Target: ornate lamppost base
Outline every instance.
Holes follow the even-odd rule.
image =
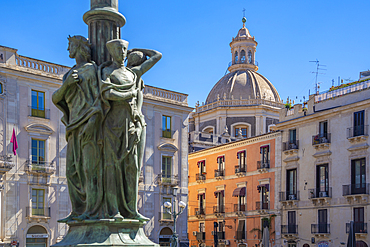
[[[112,220],[108,219],[106,220],[95,220],[75,221],[71,221],[67,223],[69,226],[69,231],[62,241],[52,246],[53,247],[88,247],[92,246],[96,247],[107,246],[136,246],[159,247],[159,245],[154,243],[145,236],[143,226],[145,224],[137,220],[123,219],[125,220]]]

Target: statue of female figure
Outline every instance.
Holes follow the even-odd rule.
[[[138,179],[140,171],[145,141],[145,122],[141,113],[142,97],[142,85],[139,85],[141,74],[125,67],[124,63],[127,53],[128,42],[123,40],[116,39],[107,42],[107,47],[109,52],[113,58],[113,62],[106,62],[99,67],[99,73],[101,84],[101,96],[103,104],[104,116],[103,126],[102,126],[104,165],[104,175],[105,205],[104,210],[106,218],[123,219],[123,218],[136,219],[143,221],[149,220],[137,212]],[[138,65],[137,71],[145,71],[139,68],[143,65]],[[144,73],[154,65],[153,63]]]

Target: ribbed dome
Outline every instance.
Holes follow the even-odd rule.
[[[255,99],[260,98],[273,101],[279,101],[280,103],[280,98],[278,92],[269,80],[260,74],[250,69],[244,70],[239,70],[229,73],[220,79],[212,89],[209,94],[206,101],[208,103],[210,103],[218,100],[218,98],[222,100],[226,93],[226,99]]]

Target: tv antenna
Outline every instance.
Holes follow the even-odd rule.
[[[320,82],[319,84],[317,80],[318,78],[318,74],[325,74],[323,73],[319,73],[319,70],[326,70],[328,69],[320,68],[321,67],[326,67],[326,65],[320,65],[318,60],[316,58],[316,61],[310,61],[308,62],[312,62],[316,63],[317,69],[316,67],[316,72],[310,72],[316,74],[315,83],[315,91],[316,95],[318,92],[319,86]]]

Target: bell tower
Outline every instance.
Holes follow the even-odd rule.
[[[258,43],[254,40],[256,39],[250,35],[249,30],[245,27],[246,19],[244,16],[242,20],[243,26],[238,32],[237,37],[233,38],[230,44],[232,56],[231,66],[227,69],[231,72],[242,69],[249,69],[254,71],[258,71],[258,64],[255,59],[255,55],[256,49]]]

